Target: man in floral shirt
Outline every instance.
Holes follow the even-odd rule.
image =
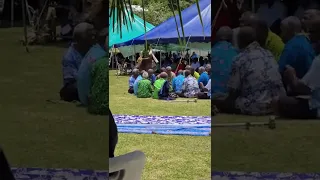
[[[192,73],[188,70],[186,70],[185,73],[185,78],[182,87],[182,93],[181,95],[188,98],[192,98],[197,97],[197,96],[200,91],[200,90],[197,79],[190,74]]]
[[[215,99],[213,99],[213,103],[220,111],[224,111],[227,113],[238,113],[252,115],[264,115],[273,113],[272,102],[273,99],[285,93],[280,73],[278,71],[278,67],[273,55],[268,51],[262,48],[256,40],[255,30],[250,27],[241,27],[238,38],[239,46],[242,51],[235,59],[232,65],[231,76],[227,85],[229,90],[227,96]]]

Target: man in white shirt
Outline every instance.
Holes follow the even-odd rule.
[[[211,80],[210,78],[206,86],[205,87],[201,81],[200,84],[200,88],[202,92],[199,92],[198,95],[198,99],[211,99]]]

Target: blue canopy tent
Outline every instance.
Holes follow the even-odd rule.
[[[183,24],[182,24],[185,33],[185,37],[188,42],[210,42],[211,32],[211,0],[200,0],[199,2],[202,20],[203,20],[203,29],[202,27],[196,3],[182,11],[182,20]],[[136,45],[145,43],[145,38],[149,43],[166,44],[178,44],[178,38],[179,38],[176,26],[175,18],[173,16],[167,20],[151,30],[145,34],[133,39],[123,43],[115,45],[118,47],[125,46]],[[181,23],[178,15],[176,15],[177,22],[179,28],[180,36],[182,36]]]
[[[111,47],[116,44],[122,43],[137,37],[144,34],[145,33],[144,22],[140,17],[134,14],[134,19],[131,23],[132,27],[127,27],[126,24],[129,24],[129,18],[127,18],[127,22],[125,23],[123,22],[121,30],[122,34],[122,37],[120,37],[120,31],[117,30],[117,26],[116,25],[114,30],[113,25],[114,24],[120,23],[117,20],[117,18],[114,18],[114,15],[109,17],[110,26],[109,29],[109,47]],[[147,22],[146,23],[146,31],[149,31],[155,27],[151,24]],[[115,14],[117,14],[117,11],[115,11]]]

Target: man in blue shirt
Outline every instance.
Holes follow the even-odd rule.
[[[132,75],[129,79],[129,86],[128,93],[133,94],[134,92],[134,87],[133,89],[135,81],[139,75],[139,71],[138,69],[134,69],[132,72]]]
[[[281,36],[283,40],[286,44],[278,63],[279,63],[279,70],[282,76],[288,64],[295,69],[297,77],[302,78],[306,74],[310,67],[315,56],[314,50],[310,41],[306,35],[301,34],[302,30],[302,26],[300,20],[296,17],[291,16],[283,20],[281,24],[281,32],[282,32]]]
[[[79,67],[85,54],[87,53],[94,43],[95,40],[94,35],[94,29],[93,25],[86,23],[80,23],[74,28],[73,37],[73,42],[63,57],[62,62],[63,82],[63,86],[60,92],[61,101],[62,100],[70,102],[75,100],[77,101],[79,100],[77,86],[77,79]]]
[[[210,78],[208,74],[208,72],[206,72],[205,68],[201,66],[199,69],[199,72],[200,76],[198,80],[199,86],[201,82],[204,86],[206,86]]]
[[[103,44],[95,44],[84,57],[81,64],[79,68],[78,74],[77,85],[78,93],[80,102],[84,105],[88,105],[88,99],[91,86],[91,78],[90,74],[92,69],[93,62],[94,64],[98,58],[99,59],[106,55],[107,52],[103,49]]]
[[[137,96],[138,86],[138,82],[143,79],[142,76],[143,72],[146,72],[144,71],[145,70],[141,71],[139,75],[136,79],[133,85],[134,95]]]
[[[319,53],[320,47],[320,18],[312,22],[312,26],[310,26],[309,33],[310,39],[313,43],[317,44],[315,48],[318,54],[313,61],[310,68],[303,78],[299,79],[294,68],[290,66],[285,67],[284,77],[288,80],[288,85],[293,92],[299,96],[283,96],[278,99],[274,101],[275,109],[279,116],[288,118],[299,119],[313,119],[320,118],[320,83],[319,79],[320,73],[320,57]]]
[[[185,77],[183,74],[183,70],[179,70],[178,72],[178,76],[175,77],[172,81],[172,85],[174,92],[178,94],[182,92],[182,87]]]

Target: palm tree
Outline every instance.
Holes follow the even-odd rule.
[[[120,37],[122,34],[121,30],[123,25],[127,26],[127,28],[131,28],[130,22],[134,21],[134,16],[131,1],[133,0],[110,0],[110,2],[107,0],[91,0],[91,8],[87,17],[95,26],[98,30],[109,26],[108,21],[109,21],[109,17],[114,18],[114,22],[119,22],[112,25],[114,30],[120,31]],[[181,0],[167,0],[169,6],[173,16],[175,17],[176,27],[179,39],[180,45],[184,46],[186,42],[185,37],[183,26],[181,26],[181,35],[178,29],[178,22],[179,20],[181,25],[183,24],[182,19],[180,3]],[[151,67],[155,67],[155,64],[153,62],[153,56],[149,54],[149,46],[146,39],[145,43],[145,47],[141,58],[147,60],[137,64],[140,69],[148,69]],[[141,0],[142,4],[141,4],[143,11],[143,16],[145,32],[146,34],[146,29],[145,6],[145,2],[148,0]],[[196,2],[201,23],[203,27],[203,25],[199,3],[199,0],[196,0]]]

